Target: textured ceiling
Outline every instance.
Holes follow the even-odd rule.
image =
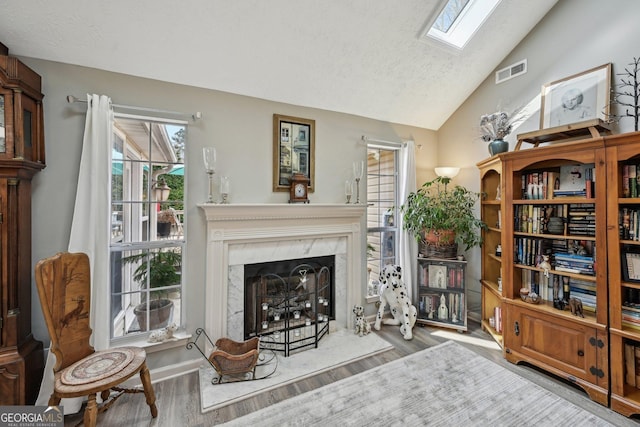
[[[112,0],[108,1],[48,0],[22,0],[3,3],[0,19],[0,41],[8,46],[12,55],[39,58],[299,105],[353,114],[380,120],[437,130],[445,121],[552,7],[558,0],[503,0],[461,54],[418,39],[440,4],[440,0],[193,0],[181,2],[173,0]]]

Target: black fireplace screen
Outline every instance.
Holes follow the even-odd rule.
[[[310,338],[310,335],[317,336],[317,331],[334,318],[334,256],[319,257],[244,265],[245,285],[244,335],[246,339],[256,336],[268,336],[277,342],[281,334],[298,338]]]

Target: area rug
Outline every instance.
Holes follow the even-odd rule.
[[[278,403],[234,420],[224,425],[235,426],[261,425],[268,426],[420,426],[555,426],[562,425],[585,426],[606,426],[613,425],[545,389],[452,341],[438,345]]]
[[[211,385],[211,380],[216,374],[208,363],[202,365],[199,370],[199,377],[201,400],[201,409],[203,413],[216,409],[277,387],[315,375],[320,373],[393,348],[391,344],[373,333],[360,337],[354,334],[352,330],[338,329],[328,334],[319,342],[318,347],[296,353],[288,357],[284,357],[278,354],[278,365],[275,373],[268,378],[254,381],[248,381],[224,384]]]

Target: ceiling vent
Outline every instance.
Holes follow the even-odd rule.
[[[526,73],[527,71],[527,60],[525,59],[514,64],[499,70],[495,74],[495,80],[496,84],[501,83],[510,79]]]

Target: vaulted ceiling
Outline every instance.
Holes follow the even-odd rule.
[[[437,130],[538,22],[558,0],[503,0],[461,53],[419,38],[442,5],[442,0],[210,0],[135,0],[86,1],[70,0],[22,0],[3,3],[0,19],[0,41],[8,46],[12,55],[44,59],[276,101],[352,114],[380,120]]]

